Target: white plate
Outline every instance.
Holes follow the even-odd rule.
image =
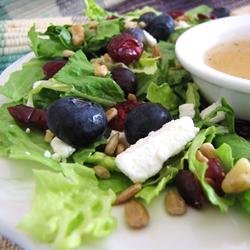
[[[197,250],[208,249],[219,250],[246,250],[250,248],[250,240],[249,233],[250,217],[239,210],[233,208],[228,214],[222,214],[215,208],[207,206],[200,211],[190,208],[185,216],[177,217],[172,217],[166,214],[163,203],[164,195],[162,195],[149,206],[149,210],[151,217],[150,225],[145,229],[136,231],[128,229],[123,218],[123,207],[117,207],[113,209],[113,214],[118,218],[118,227],[116,231],[108,237],[89,246],[85,246],[80,249],[87,250],[150,250],[154,249],[161,250],[171,249],[178,250],[188,249]],[[8,237],[19,244],[25,249],[39,250],[52,249],[47,245],[43,245],[33,241],[23,233],[15,228],[20,219],[30,210],[34,186],[31,169],[34,165],[33,163],[24,161],[16,161],[0,158],[0,233]],[[8,78],[10,73],[20,68],[22,63],[30,59],[32,56],[32,53],[16,62],[3,72],[0,78],[0,83],[3,84]]]

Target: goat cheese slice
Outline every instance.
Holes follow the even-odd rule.
[[[139,140],[133,145],[117,156],[115,160],[117,167],[135,183],[139,182],[143,182],[156,174],[160,171],[162,167],[164,162],[169,158],[177,154],[183,150],[186,144],[192,140],[198,132],[200,130],[194,126],[193,120],[189,117],[182,117],[182,118],[168,122],[161,128],[159,130],[150,132],[148,136]]]
[[[57,156],[62,159],[66,159],[67,158],[74,153],[76,149],[69,145],[64,142],[57,137],[55,137],[51,140],[50,144],[53,150],[56,155]]]

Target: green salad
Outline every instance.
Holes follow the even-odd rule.
[[[210,105],[200,94],[198,88],[187,71],[180,65],[175,54],[175,43],[179,36],[189,28],[213,18],[227,15],[226,9],[219,11],[203,4],[186,12],[163,13],[150,7],[136,10],[122,15],[104,10],[92,0],[86,0],[86,9],[84,14],[88,19],[87,23],[61,26],[50,25],[44,33],[39,33],[33,25],[28,34],[35,57],[23,64],[22,69],[11,74],[7,82],[0,86],[0,93],[8,98],[9,102],[2,104],[0,114],[0,156],[21,160],[29,160],[43,165],[44,169],[33,169],[36,186],[31,210],[16,226],[30,235],[39,242],[52,244],[59,249],[72,249],[112,233],[117,227],[116,219],[111,215],[112,206],[124,203],[127,223],[133,228],[141,228],[147,225],[149,218],[148,205],[163,192],[167,192],[166,209],[172,215],[184,215],[187,205],[200,210],[206,200],[222,212],[227,212],[231,205],[238,204],[245,211],[250,212],[250,142],[235,132],[235,116],[233,110],[224,98]],[[131,217],[131,209],[143,214],[142,219]]]

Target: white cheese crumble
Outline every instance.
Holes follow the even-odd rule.
[[[168,122],[161,128],[159,130],[150,132],[148,136],[137,141],[136,144],[132,145],[127,149],[116,157],[115,161],[118,168],[134,182],[144,182],[144,181],[158,173],[162,167],[164,162],[169,158],[181,152],[187,143],[191,141],[195,136],[199,130],[199,129],[194,126],[193,120],[189,117],[182,117],[182,118]]]
[[[144,35],[146,40],[147,45],[151,46],[149,47],[153,47],[157,44],[157,40],[150,34],[145,30],[143,30]]]
[[[194,104],[192,103],[185,103],[187,104],[183,104],[179,106],[179,116],[180,118],[186,116],[187,116],[193,119],[195,117],[195,113]]]
[[[178,20],[180,21],[175,21],[175,26],[176,28],[175,29],[187,28],[190,27],[190,23],[189,25],[186,21],[182,20]]]
[[[205,119],[210,113],[216,109],[216,108],[221,106],[220,102],[216,101],[218,102],[215,102],[200,112],[200,117],[203,119]],[[216,116],[210,119],[210,122],[215,123],[217,123],[225,119],[225,113],[226,112],[221,111],[217,112]]]
[[[26,128],[25,132],[28,134],[31,132],[30,128]]]
[[[57,156],[63,159],[65,159],[67,158],[74,153],[76,149],[69,145],[64,142],[57,137],[55,137],[51,140],[50,144],[53,150]]]
[[[51,158],[51,154],[47,149],[44,153],[44,157],[49,158]]]

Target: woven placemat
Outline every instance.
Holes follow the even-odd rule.
[[[243,14],[250,13],[250,0],[213,0],[201,1],[195,0],[191,1],[187,0],[177,0],[173,1],[169,0],[163,0],[159,1],[151,0],[143,0],[145,1],[137,0],[124,1],[120,0],[108,0],[104,1],[98,0],[99,4],[108,8],[109,10],[121,12],[125,12],[148,5],[156,8],[163,11],[168,11],[176,9],[180,9],[185,10],[191,8],[200,4],[207,4],[211,6],[218,7],[224,6],[230,8],[232,11],[232,15],[238,15]],[[1,0],[0,5],[0,21],[3,17],[11,19],[10,13],[21,13],[21,17],[29,18],[29,14],[33,11],[29,9],[25,14],[24,14],[16,9],[11,12],[6,12],[3,3],[9,4],[14,3],[14,8],[20,5],[21,7],[22,6],[21,2],[31,2],[35,3],[48,2],[53,2],[54,4],[50,5],[51,9],[50,11],[46,6],[47,16],[55,16],[56,12],[60,16],[67,16],[69,13],[74,15],[79,14],[79,9],[84,6],[81,1],[75,0],[59,0],[55,1],[35,0],[37,1],[23,0],[17,1],[13,0]],[[0,235],[0,250],[26,250],[19,246],[15,243],[4,237]],[[17,59],[25,53],[17,53],[12,55],[13,57],[8,63]],[[67,23],[73,20],[70,16],[70,19],[64,20],[66,24]],[[3,62],[3,55],[0,58],[0,65],[1,63],[1,58]],[[60,11],[55,11],[55,9],[60,9]],[[31,19],[33,16],[33,14],[30,14]],[[40,12],[43,12],[40,7]],[[15,5],[18,1],[18,5]],[[4,15],[1,16],[2,12]],[[0,29],[1,32],[1,26]]]

